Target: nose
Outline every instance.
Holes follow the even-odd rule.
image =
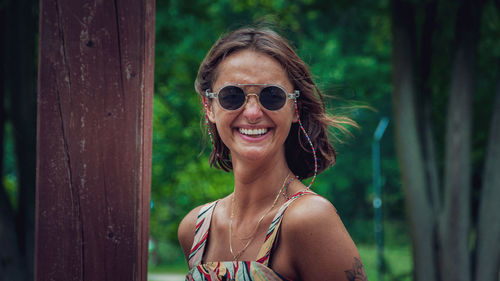
[[[258,101],[258,95],[256,94],[248,94],[247,97],[247,101],[245,105],[244,104],[243,115],[249,122],[255,122],[259,120],[262,117],[263,113],[260,107],[260,105]]]

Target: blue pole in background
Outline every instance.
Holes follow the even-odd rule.
[[[378,280],[383,281],[383,265],[384,261],[383,254],[383,235],[382,212],[382,200],[381,195],[382,191],[381,174],[380,145],[380,141],[388,125],[389,121],[388,117],[383,117],[380,121],[374,133],[372,147],[373,179],[374,197],[373,201],[374,215],[374,223],[375,239],[377,250],[377,264]]]

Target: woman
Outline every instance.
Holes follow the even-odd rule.
[[[322,95],[312,80],[307,67],[285,40],[273,31],[268,29],[241,28],[217,40],[201,64],[195,86],[202,99],[206,121],[214,148],[210,160],[211,164],[226,171],[233,170],[234,178],[234,192],[226,197],[194,209],[182,221],[179,227],[178,236],[190,268],[186,280],[367,280],[357,249],[342,223],[334,207],[329,201],[308,190],[316,175],[335,162],[335,152],[328,139],[327,132],[329,125],[342,128],[341,123],[352,123],[349,119],[326,116]],[[309,186],[305,186],[299,179],[313,177]]]

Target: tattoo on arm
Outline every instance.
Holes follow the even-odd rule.
[[[353,265],[353,269],[347,270],[345,272],[346,276],[349,281],[366,281],[368,280],[362,263],[360,259],[355,257],[354,260]]]

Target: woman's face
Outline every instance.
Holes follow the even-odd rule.
[[[215,124],[222,140],[231,152],[233,162],[238,158],[245,160],[256,160],[271,159],[281,154],[284,158],[284,144],[289,132],[291,123],[297,121],[292,98],[288,99],[285,105],[280,110],[272,111],[261,107],[255,95],[249,95],[246,103],[241,108],[232,111],[222,108],[215,98],[208,108],[208,116],[210,121]],[[291,93],[294,89],[285,71],[278,61],[267,55],[249,50],[243,50],[232,54],[222,61],[217,68],[218,74],[212,90],[215,94],[224,86],[230,84],[269,84],[278,85],[285,89],[287,93]],[[247,94],[258,94],[262,87],[256,86],[242,86]]]

